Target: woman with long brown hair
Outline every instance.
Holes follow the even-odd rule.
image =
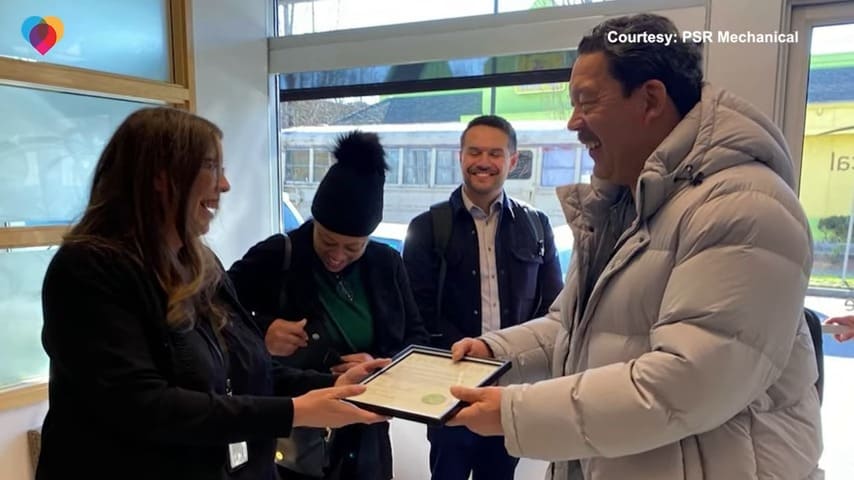
[[[288,435],[293,426],[334,427],[358,422],[374,423],[385,419],[338,400],[362,392],[364,387],[351,385],[387,361],[365,362],[335,379],[330,375],[273,368],[261,333],[239,302],[217,258],[202,242],[223,193],[231,189],[222,169],[221,130],[210,122],[192,114],[169,108],[150,108],[135,112],[122,123],[106,146],[95,169],[89,203],[80,221],[69,232],[47,270],[43,288],[44,329],[43,342],[51,363],[49,410],[45,422],[37,479],[83,475],[89,478],[273,478],[274,438]],[[294,398],[274,395],[301,395]]]

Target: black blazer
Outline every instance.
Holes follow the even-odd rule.
[[[306,329],[309,334],[309,346],[299,350],[289,357],[275,357],[282,365],[325,371],[339,362],[336,356],[357,352],[342,351],[328,342],[329,319],[319,299],[312,271],[319,261],[313,247],[313,222],[309,220],[297,229],[289,232],[292,248],[289,268],[284,272],[285,237],[281,234],[274,235],[252,247],[228,272],[234,284],[241,303],[253,313],[260,328],[265,332],[274,318],[293,320],[308,319]],[[363,285],[369,301],[373,321],[374,343],[367,352],[375,357],[390,357],[411,344],[427,345],[429,338],[418,311],[400,255],[393,249],[382,243],[370,241],[363,256],[358,260]],[[387,422],[373,425],[354,425],[338,430],[334,455],[346,458],[343,477],[352,480],[386,480],[392,477],[392,459]]]
[[[328,370],[329,366],[324,331],[323,323],[330,321],[319,299],[313,275],[314,266],[319,262],[312,243],[313,222],[310,220],[288,234],[292,244],[290,267],[283,272],[284,235],[276,234],[253,246],[242,259],[234,263],[228,272],[242,305],[254,314],[260,329],[265,332],[274,318],[293,320],[308,319],[306,330],[320,334],[320,340],[310,338],[308,347],[298,350],[293,356],[280,358],[283,362],[301,368]],[[374,332],[374,343],[367,353],[377,357],[391,357],[410,344],[426,344],[429,338],[418,311],[400,255],[392,247],[370,240],[363,255],[358,261],[364,287],[370,303]],[[339,354],[355,353],[343,351]]]
[[[403,257],[421,315],[434,331],[434,346],[447,349],[455,342],[465,337],[477,337],[482,334],[480,257],[475,225],[471,215],[465,208],[460,186],[451,195],[449,200],[452,211],[452,228],[445,254],[447,267],[442,296],[441,317],[437,317],[437,294],[440,259],[434,248],[433,220],[430,210],[419,215],[410,222],[403,251]],[[563,282],[552,230],[547,217],[542,211],[536,210],[543,227],[543,245],[538,245],[537,238],[523,209],[523,203],[505,194],[495,240],[498,293],[500,305],[500,327],[505,328],[545,315],[563,286]]]
[[[173,478],[178,479],[273,478],[274,438],[290,434],[294,409],[290,398],[272,398],[273,393],[296,395],[333,384],[332,376],[281,369],[273,370],[259,331],[239,304],[227,280],[220,292],[233,317],[221,333],[224,338],[234,396],[225,396],[226,369],[214,345],[203,336],[201,321],[195,328],[179,331],[165,326],[165,294],[150,272],[123,254],[76,245],[60,247],[46,272],[43,290],[43,345],[50,358],[49,409],[43,428],[37,478],[43,480],[81,476],[88,478]],[[226,472],[227,444],[248,441],[249,463],[232,473]]]

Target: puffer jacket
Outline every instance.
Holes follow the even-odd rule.
[[[545,317],[482,337],[499,357],[514,361],[501,397],[501,419],[510,454],[552,461],[547,478],[598,480],[663,480],[822,479],[817,463],[822,449],[816,363],[812,343],[803,316],[803,301],[812,264],[812,244],[806,217],[793,190],[793,168],[783,136],[770,120],[738,97],[706,85],[700,100],[647,160],[637,184],[635,211],[597,281],[584,293],[586,274],[598,254],[595,247],[622,189],[595,179],[591,185],[570,185],[557,189],[565,214],[575,236],[575,253],[566,286]],[[579,297],[590,299],[579,309]]]

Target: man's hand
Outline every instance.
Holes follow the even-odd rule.
[[[457,398],[470,404],[458,412],[452,419],[447,422],[447,426],[464,426],[476,433],[483,436],[499,436],[504,435],[501,419],[501,397],[502,387],[469,388],[461,386],[451,386],[451,393]]]
[[[365,378],[375,371],[388,365],[392,361],[389,359],[376,359],[357,364],[345,372],[336,379],[335,386],[340,386],[356,384],[360,382]]]
[[[307,321],[305,318],[297,322],[280,319],[275,319],[269,326],[265,336],[265,344],[270,354],[278,356],[287,356],[291,355],[298,349],[307,346],[308,336],[304,329]]]
[[[471,338],[465,338],[453,344],[451,348],[452,356],[452,360],[456,362],[460,360],[465,356],[470,356],[484,358],[493,358],[494,356],[488,345],[483,340]]]
[[[334,374],[342,374],[354,367],[362,363],[374,360],[370,354],[364,353],[355,353],[341,356],[342,363],[336,365],[331,368],[331,372]]]

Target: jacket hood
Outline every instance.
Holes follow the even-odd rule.
[[[637,184],[636,207],[639,218],[646,219],[653,215],[664,202],[679,190],[688,187],[721,170],[749,162],[757,161],[769,166],[789,187],[794,189],[794,172],[790,154],[782,133],[774,123],[756,108],[737,96],[707,84],[703,89],[700,101],[676,126],[646,161]],[[558,187],[557,192],[568,223],[576,228],[590,227],[602,211],[614,203],[624,188],[594,177],[590,185],[578,184]]]

